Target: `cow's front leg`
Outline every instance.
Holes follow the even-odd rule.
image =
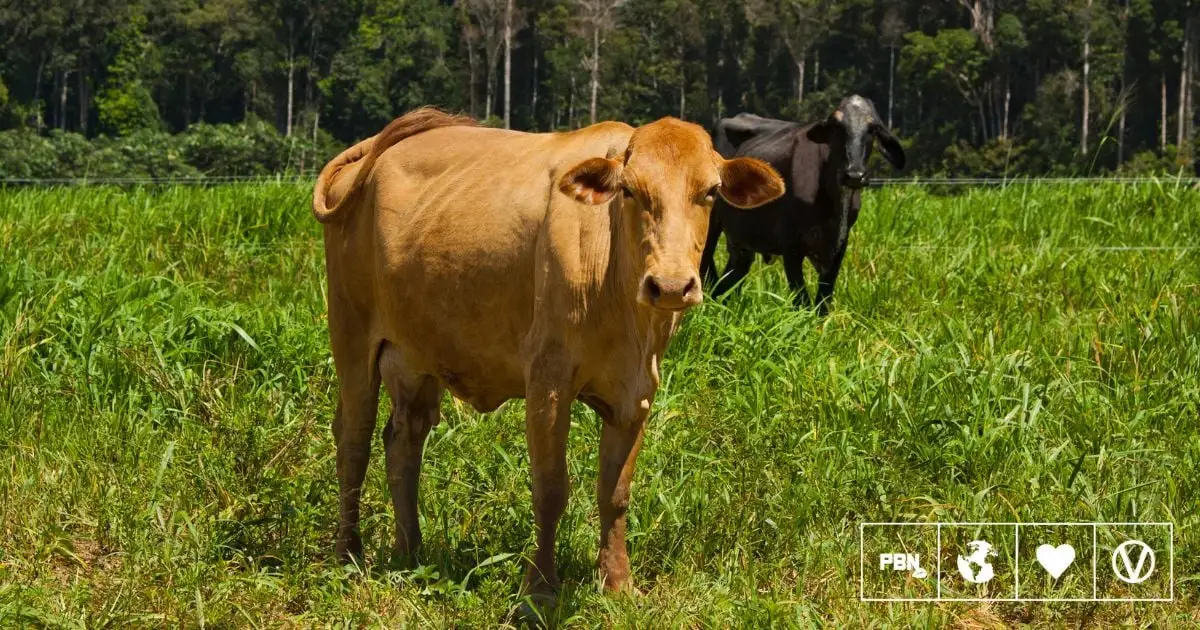
[[[803,254],[795,252],[784,255],[784,263],[785,273],[789,286],[794,292],[794,306],[798,308],[806,308],[811,306],[811,299],[805,281],[803,267],[804,258]]]
[[[822,316],[827,315],[830,310],[834,289],[842,264],[846,248],[844,243],[829,261],[825,262],[820,269],[816,294],[818,314]]]
[[[631,581],[626,539],[626,518],[631,495],[631,484],[652,400],[648,398],[633,405],[630,411],[602,414],[603,421],[597,491],[601,523],[598,566],[603,588],[609,592],[635,590]]]
[[[531,466],[533,501],[536,530],[536,548],[533,561],[526,574],[524,592],[535,595],[552,595],[559,583],[555,559],[556,527],[566,505],[569,489],[566,460],[566,444],[569,431],[571,404],[575,394],[570,385],[570,371],[565,361],[556,357],[546,357],[535,360],[527,388],[527,440]]]
[[[731,245],[727,247],[729,254],[729,259],[726,265],[723,275],[713,291],[713,296],[718,297],[727,292],[739,283],[749,272],[754,261],[754,252]]]
[[[700,272],[703,288],[711,293],[715,288],[720,275],[716,268],[715,259],[715,253],[721,232],[721,224],[715,211],[710,218],[706,240],[701,259]]]

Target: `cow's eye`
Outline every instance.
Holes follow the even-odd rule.
[[[710,203],[714,203],[719,193],[720,184],[713,186],[708,192],[705,197],[705,200]]]
[[[628,186],[622,186],[621,188],[622,192],[626,199],[630,199],[631,200],[635,198],[631,190]]]

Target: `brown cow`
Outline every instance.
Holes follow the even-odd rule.
[[[685,309],[703,300],[698,269],[712,205],[717,193],[737,207],[755,207],[781,196],[784,183],[767,164],[750,158],[722,159],[701,127],[668,117],[637,129],[610,121],[570,133],[532,134],[492,129],[431,109],[420,109],[394,121],[378,135],[344,152],[325,167],[314,188],[314,213],[325,226],[330,337],[341,393],[334,425],[340,493],[340,518],[336,549],[342,557],[360,555],[359,500],[375,426],[380,382],[387,387],[394,405],[384,433],[388,481],[396,517],[394,552],[409,559],[419,544],[418,481],[424,440],[438,419],[443,388],[481,411],[493,410],[507,399],[524,397],[538,542],[525,582],[527,592],[545,596],[556,588],[555,529],[569,494],[565,453],[572,401],[581,399],[602,417],[598,491],[601,531],[599,570],[606,590],[631,588],[625,538],[625,517],[636,456],[659,380],[659,364]]]

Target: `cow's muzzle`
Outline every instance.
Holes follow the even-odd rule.
[[[868,181],[868,175],[866,171],[851,170],[846,172],[843,178],[843,185],[852,189],[859,189],[864,187]]]
[[[678,311],[697,305],[703,301],[703,294],[700,280],[697,274],[694,273],[682,276],[668,276],[652,274],[648,274],[643,278],[638,298],[642,303],[661,310]]]

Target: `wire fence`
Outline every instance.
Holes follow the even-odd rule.
[[[1200,177],[1190,176],[1135,176],[1081,177],[1032,177],[936,177],[878,178],[870,182],[871,187],[905,186],[981,186],[1070,185],[1118,184],[1129,185],[1143,185],[1150,184],[1176,186],[1200,186]],[[139,177],[11,178],[0,178],[0,186],[80,186],[91,185],[146,186],[243,184],[300,184],[314,182],[318,172],[288,174],[233,176]]]

